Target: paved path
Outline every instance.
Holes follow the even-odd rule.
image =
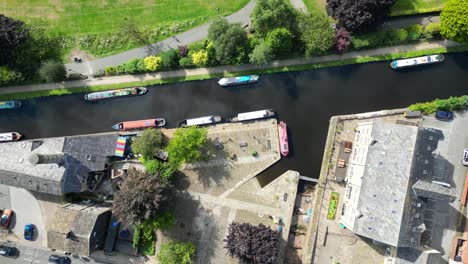
[[[181,45],[186,45],[207,38],[210,22],[209,22],[185,32],[175,35],[175,38],[171,37],[162,41],[140,48],[133,49],[125,52],[110,56],[105,57],[98,59],[81,63],[70,63],[65,65],[71,72],[80,73],[87,75],[90,75],[99,70],[103,69],[107,66],[115,66],[134,58],[141,58],[174,48],[176,48]],[[255,4],[255,0],[251,0],[249,3],[237,12],[225,18],[232,23],[238,23],[245,24],[250,22],[250,14],[252,11]]]
[[[85,80],[70,81],[58,83],[54,83],[5,87],[0,89],[0,94],[4,94],[36,91],[67,88],[125,83],[137,81],[147,81],[168,78],[215,74],[220,74],[230,72],[238,72],[259,69],[263,69],[294,66],[316,63],[321,63],[347,59],[387,54],[430,49],[445,47],[453,47],[463,45],[457,42],[446,40],[437,41],[386,47],[370,50],[355,51],[346,53],[342,55],[331,55],[309,58],[299,58],[277,61],[272,62],[261,66],[249,64],[236,66],[220,66],[211,68],[185,69],[147,74],[116,76],[112,77],[92,78]]]
[[[290,0],[292,5],[293,5],[293,7],[305,13],[308,13],[308,10],[304,3],[304,0]]]
[[[430,16],[426,14],[423,14],[419,15],[405,16],[397,17],[393,18],[393,17],[388,18],[382,25],[382,27],[387,28],[400,28],[405,27],[416,24],[420,24],[424,26],[432,22],[436,23],[440,23],[440,16]]]

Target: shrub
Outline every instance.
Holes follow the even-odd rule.
[[[47,82],[58,82],[64,80],[66,76],[66,70],[64,65],[62,62],[50,60],[48,60],[42,64],[39,70],[39,74],[41,78]]]
[[[435,38],[439,38],[441,37],[440,32],[440,24],[438,23],[430,23],[425,27],[424,32],[425,37],[429,38],[433,37]]]
[[[456,111],[468,109],[468,95],[458,97],[451,97],[447,99],[435,99],[434,101],[422,103],[417,103],[409,106],[410,111],[420,111],[427,114],[435,113],[437,110]]]
[[[424,27],[421,25],[418,24],[407,27],[406,29],[408,33],[408,40],[415,40],[420,39],[423,35],[424,31]]]
[[[192,264],[193,260],[196,255],[196,249],[194,244],[190,242],[185,243],[175,242],[169,242],[168,244],[164,244],[161,246],[161,250],[157,257],[160,264]]]
[[[335,37],[335,44],[338,54],[342,54],[343,52],[347,51],[351,43],[351,37],[349,32],[344,29],[340,29],[336,32]]]
[[[188,50],[191,52],[196,52],[206,48],[207,44],[208,46],[208,41],[206,40],[202,40],[204,41],[195,42],[188,45]]]
[[[159,54],[159,55],[161,59],[161,68],[165,70],[169,70],[177,67],[178,65],[178,50],[172,49],[167,51],[166,51]]]
[[[191,56],[187,56],[189,57],[184,57],[179,60],[179,65],[184,68],[189,68],[195,66],[194,62],[193,61]]]
[[[160,69],[162,60],[161,59],[160,57],[154,56],[149,56],[144,59],[145,68],[150,71],[156,71]]]
[[[11,70],[5,66],[1,66],[0,69],[0,86],[15,84],[20,82],[23,81],[23,77],[21,73]]]
[[[181,45],[183,46],[179,46],[178,49],[179,53],[179,57],[182,58],[186,57],[188,54],[188,47],[185,45]]]
[[[138,65],[138,64],[141,60],[142,59],[134,58],[136,59],[131,59],[131,60],[123,64],[124,70],[125,73],[129,73],[132,74],[138,72],[139,72]]]
[[[261,65],[261,64],[265,64],[272,60],[273,58],[270,48],[266,42],[264,41],[263,41],[255,47],[252,52],[249,56],[250,60],[251,63]]]
[[[208,57],[208,52],[205,50],[200,50],[200,51],[192,53],[192,60],[195,65],[199,67],[205,66],[208,65],[209,58]]]
[[[285,28],[278,28],[267,33],[266,42],[270,49],[272,53],[276,56],[282,56],[286,55],[291,51],[293,43],[293,36],[291,32],[287,29]]]
[[[459,42],[468,42],[468,0],[449,0],[446,4],[441,13],[440,18],[440,29],[441,35],[445,37]]]
[[[115,67],[110,66],[106,66],[108,67],[105,67],[105,74],[108,75],[113,75],[117,72]]]
[[[144,164],[146,172],[150,174],[157,174],[159,170],[159,163],[158,161],[153,159],[148,159],[150,160],[145,160]]]
[[[390,30],[386,31],[386,44],[399,43],[400,43],[406,40],[408,36],[408,32],[404,29],[388,29]]]

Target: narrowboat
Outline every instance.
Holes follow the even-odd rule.
[[[13,109],[20,108],[22,105],[23,104],[19,101],[0,101],[0,109]]]
[[[280,153],[284,156],[288,156],[289,152],[289,145],[287,131],[287,126],[285,122],[281,121],[280,122],[278,125],[278,130],[280,149]]]
[[[153,119],[140,120],[132,121],[126,121],[118,123],[112,126],[115,130],[125,131],[130,130],[135,130],[149,128],[157,128],[165,126],[166,122],[165,119],[161,118],[157,118]]]
[[[231,122],[242,122],[260,119],[264,119],[273,117],[275,116],[275,112],[271,109],[267,109],[265,110],[254,111],[250,112],[240,113],[236,116],[231,118],[230,121]]]
[[[243,76],[224,78],[220,79],[218,82],[219,85],[224,87],[231,86],[239,85],[256,83],[259,79],[259,76],[257,75],[245,75],[247,76]]]
[[[131,88],[125,88],[121,89],[113,90],[98,92],[91,93],[84,96],[85,100],[92,101],[97,101],[115,98],[144,95],[148,92],[147,88],[143,87],[133,87]]]
[[[0,142],[7,142],[18,141],[23,136],[19,133],[15,132],[9,132],[5,133],[0,133]]]
[[[183,120],[178,123],[178,127],[200,126],[209,125],[218,123],[222,122],[222,120],[221,116],[220,116],[210,115],[212,116],[198,117],[200,118],[187,119]]]
[[[414,58],[406,59],[395,60],[390,63],[391,68],[396,70],[396,69],[412,67],[416,66],[423,65],[438,63],[442,62],[444,60],[444,56],[440,54],[436,55],[434,55],[418,57]]]

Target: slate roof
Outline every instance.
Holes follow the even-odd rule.
[[[422,249],[410,248],[398,248],[397,255],[395,259],[395,264],[446,264],[448,261],[444,260],[438,252],[434,250],[430,251]]]
[[[76,192],[82,191],[83,181],[90,171],[100,171],[105,169],[106,156],[113,156],[117,134],[99,134],[95,135],[49,138],[34,140],[30,140],[0,144],[0,184],[8,185],[23,188],[29,190],[57,195],[61,195],[65,193]],[[63,161],[59,164],[31,164],[28,159],[33,154],[63,154]]]

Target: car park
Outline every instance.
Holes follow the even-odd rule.
[[[0,255],[4,257],[6,257],[15,258],[19,256],[19,250],[17,248],[4,245],[0,245]]]
[[[444,111],[440,110],[436,112],[435,117],[436,118],[439,120],[448,121],[453,119],[453,113],[450,111]]]
[[[56,255],[51,255],[49,258],[48,263],[51,264],[69,264],[71,263],[71,259],[69,257]]]
[[[24,236],[25,240],[29,240],[30,241],[34,239],[34,234],[35,226],[32,224],[26,224],[24,228]]]
[[[0,221],[0,226],[5,228],[9,228],[10,226],[13,215],[13,211],[10,209],[5,209],[2,214]]]
[[[463,152],[462,163],[464,166],[468,166],[468,149],[464,149]]]

